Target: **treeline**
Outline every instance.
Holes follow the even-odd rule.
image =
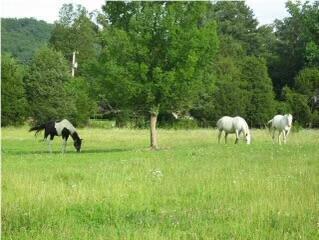
[[[286,3],[290,16],[281,21],[277,20],[271,25],[260,26],[249,7],[242,2],[107,2],[102,8],[102,13],[89,13],[84,7],[67,4],[62,7],[59,20],[54,24],[47,46],[39,48],[27,63],[22,63],[11,56],[20,57],[12,50],[12,56],[6,55],[2,56],[2,126],[22,124],[28,118],[35,122],[42,122],[54,119],[68,118],[78,125],[85,125],[90,117],[107,118],[115,119],[118,126],[133,125],[137,127],[144,127],[148,125],[154,130],[158,120],[161,126],[171,125],[179,121],[190,121],[197,126],[214,126],[217,119],[224,115],[239,115],[245,118],[252,127],[261,127],[275,114],[291,112],[298,123],[305,127],[319,127],[319,1],[311,3]],[[76,56],[78,65],[73,79],[70,74],[73,51],[79,52]],[[3,50],[9,42],[3,41]],[[4,40],[8,30],[2,32]],[[188,116],[192,116],[193,120],[185,120]]]
[[[1,18],[1,53],[9,53],[21,63],[28,63],[34,54],[37,49],[43,46],[47,45],[49,40],[54,26],[43,21],[39,21],[35,19],[31,18],[24,18],[20,19],[10,18]]]

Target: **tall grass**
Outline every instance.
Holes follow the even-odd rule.
[[[217,133],[213,130],[159,130],[159,142],[162,150],[152,151],[148,149],[149,135],[148,130],[123,130],[115,129],[107,130],[90,128],[79,130],[80,136],[85,139],[82,153],[76,153],[70,141],[65,155],[61,154],[61,139],[55,139],[53,146],[54,154],[48,154],[46,142],[40,142],[42,136],[37,139],[24,128],[8,128],[2,130],[2,238],[7,239],[319,239],[319,131],[303,130],[289,136],[287,145],[273,145],[267,130],[253,130],[253,143],[249,146],[242,143],[237,145],[233,144],[234,136],[230,137],[228,144],[217,144]]]

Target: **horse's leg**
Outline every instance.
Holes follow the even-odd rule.
[[[62,153],[64,153],[66,149],[67,141],[70,134],[68,130],[64,128],[62,131],[62,137],[63,141],[62,148]]]
[[[286,138],[287,134],[285,130],[283,130],[283,136],[284,144],[286,144]]]
[[[52,153],[51,143],[50,142],[51,140],[50,139],[51,137],[47,131],[45,130],[44,134],[44,138],[43,141],[46,140],[47,141],[49,153]]]
[[[222,130],[219,130],[218,139],[218,143],[220,143],[221,133],[222,135]]]
[[[63,138],[62,149],[62,153],[65,153],[67,143],[67,139]]]
[[[279,131],[278,136],[278,142],[280,146],[281,144],[281,140],[280,140],[282,133],[282,131]]]
[[[239,140],[239,134],[240,134],[237,129],[235,132],[236,137],[235,144],[237,144]]]
[[[54,136],[52,135],[49,136],[51,137],[47,137],[48,144],[49,152],[52,153],[52,143]]]
[[[275,128],[273,128],[272,131],[272,139],[274,145],[275,142]]]
[[[225,132],[225,145],[227,142],[227,138],[228,134],[229,133]]]
[[[50,137],[47,137],[46,140],[48,145],[48,149],[49,153],[52,153],[52,150],[50,140],[51,142]]]
[[[45,130],[44,134],[44,138],[43,141],[47,140],[49,135]]]
[[[289,128],[286,132],[286,138],[290,132],[291,128]]]

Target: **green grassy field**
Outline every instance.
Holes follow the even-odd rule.
[[[319,131],[311,130],[304,130],[289,136],[287,145],[273,145],[267,130],[253,130],[253,143],[249,146],[242,143],[233,145],[234,136],[230,136],[228,144],[217,144],[217,132],[213,130],[159,130],[160,151],[150,151],[148,147],[149,137],[147,130],[91,129],[79,129],[80,136],[85,139],[82,153],[76,153],[70,141],[65,155],[60,154],[62,139],[56,138],[53,145],[54,154],[47,153],[47,144],[39,141],[43,134],[36,138],[24,128],[4,128],[2,134],[2,239],[159,239],[319,239]]]

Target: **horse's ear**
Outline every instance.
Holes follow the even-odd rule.
[[[84,141],[84,139],[79,139],[82,141]]]

